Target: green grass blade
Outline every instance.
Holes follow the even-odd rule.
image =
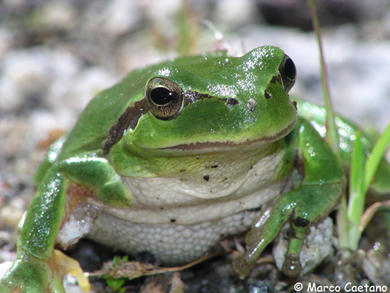
[[[366,173],[365,178],[365,182],[364,187],[365,191],[367,191],[372,180],[376,172],[378,166],[383,157],[387,147],[389,146],[390,142],[390,124],[389,124],[384,132],[380,137],[375,146],[366,164],[365,173]]]
[[[360,191],[362,187],[364,174],[363,175],[364,169],[364,153],[362,148],[361,137],[361,133],[362,132],[358,131],[355,137],[354,146],[352,154],[351,166],[350,185],[350,189],[351,193],[361,192]]]
[[[349,248],[349,235],[348,230],[349,232],[349,227],[347,215],[347,210],[346,197],[344,194],[341,199],[341,202],[340,206],[337,211],[337,230],[338,236],[339,246],[343,248]]]
[[[328,143],[331,147],[338,157],[340,157],[340,153],[339,140],[338,133],[335,121],[335,116],[331,100],[329,86],[327,70],[325,59],[323,51],[321,35],[320,31],[320,27],[316,10],[315,1],[313,0],[307,0],[309,6],[313,24],[314,29],[319,49],[320,63],[320,71],[324,102],[324,106],[326,110],[326,136]]]
[[[348,219],[348,228],[349,248],[356,250],[357,248],[360,237],[359,227],[364,209],[365,200],[364,179],[365,181],[364,166],[365,160],[364,153],[362,148],[361,139],[361,135],[360,131],[358,131],[355,138],[351,162],[350,181],[349,185],[350,191],[348,206],[348,211],[347,215]]]
[[[366,163],[365,162],[365,157],[361,143],[361,135],[360,131],[357,132],[352,155],[350,181],[350,195],[348,205],[347,224],[349,248],[355,250],[357,249],[360,237],[362,232],[360,227],[364,210],[366,193],[367,193],[369,186],[376,172],[378,166],[390,142],[390,124],[381,136],[375,146]]]

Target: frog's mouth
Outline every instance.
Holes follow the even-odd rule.
[[[280,139],[284,137],[291,132],[295,125],[296,121],[295,119],[294,121],[287,126],[287,127],[275,134],[257,139],[247,140],[237,143],[232,141],[222,142],[207,142],[184,144],[180,144],[172,146],[167,147],[159,148],[159,150],[171,150],[184,151],[199,152],[203,153],[218,151],[226,149],[226,150],[230,150],[236,148],[249,147],[253,146],[257,147],[260,145],[266,145],[270,143]]]

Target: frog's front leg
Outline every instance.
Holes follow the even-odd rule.
[[[310,225],[325,217],[336,205],[345,187],[345,176],[338,160],[327,144],[306,120],[299,119],[293,135],[298,148],[298,161],[303,168],[303,178],[301,184],[295,190],[281,195],[276,201],[271,209],[267,211],[246,235],[246,240],[247,251],[235,260],[233,264],[235,270],[243,277],[247,276],[265,247],[276,237],[285,223],[290,220],[290,237],[282,271],[291,278],[298,275],[301,269],[299,257],[303,241]]]
[[[63,292],[62,278],[67,273],[72,273],[78,277],[80,284],[85,291],[89,290],[89,285],[77,263],[73,260],[54,249],[57,234],[63,222],[66,218],[66,201],[67,187],[74,183],[80,184],[93,191],[97,198],[114,205],[125,204],[130,204],[131,194],[122,184],[119,177],[106,159],[97,157],[93,154],[83,154],[82,156],[72,157],[54,165],[49,169],[39,185],[30,207],[26,214],[22,224],[17,246],[17,258],[10,270],[0,282],[0,292],[24,292],[28,293],[37,292]]]

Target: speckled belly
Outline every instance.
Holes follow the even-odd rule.
[[[206,173],[192,174],[185,174],[181,173],[173,177],[164,176],[147,178],[122,177],[123,181],[134,196],[132,205],[123,208],[101,205],[97,202],[91,203],[97,205],[101,212],[93,222],[88,237],[108,246],[119,249],[134,255],[140,252],[147,251],[153,254],[160,263],[169,265],[186,263],[203,256],[213,247],[217,245],[221,238],[247,231],[260,212],[258,208],[271,202],[286,189],[288,176],[283,179],[275,179],[279,169],[279,164],[284,156],[284,151],[276,151],[266,156],[260,156],[255,163],[244,159],[230,162],[227,158],[218,162],[209,162],[208,165],[218,164],[218,168],[206,168],[208,178],[204,179]]]
[[[124,251],[132,255],[142,252],[147,251],[153,254],[160,263],[169,265],[182,264],[194,260],[207,254],[210,249],[218,244],[219,240],[224,237],[246,231],[260,212],[251,210],[249,211],[243,211],[225,218],[191,225],[183,225],[174,223],[166,224],[148,224],[132,223],[118,218],[106,213],[101,214],[95,221],[88,237],[101,243]]]

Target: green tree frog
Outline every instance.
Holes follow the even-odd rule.
[[[169,265],[186,263],[205,255],[222,238],[246,231],[246,252],[233,261],[234,269],[242,276],[248,275],[264,248],[276,237],[287,222],[291,231],[282,271],[295,277],[301,269],[299,257],[303,241],[310,225],[325,217],[335,208],[346,182],[342,164],[323,139],[324,110],[304,102],[297,102],[291,100],[288,94],[297,76],[294,62],[280,49],[269,45],[254,49],[241,57],[230,57],[223,51],[188,57],[181,57],[133,71],[119,83],[97,95],[88,105],[69,134],[52,145],[36,176],[38,185],[35,196],[21,223],[17,249],[17,259],[0,284],[0,292],[62,292],[62,275],[73,270],[79,270],[70,258],[54,249],[56,244],[66,248],[85,236],[112,247],[134,254],[143,251],[151,252],[160,263]],[[348,161],[355,128],[339,117],[343,163]],[[376,186],[382,191],[390,188],[381,175],[376,177]],[[301,181],[293,187],[289,183],[295,169],[301,174]],[[389,176],[390,168],[383,162],[379,173]],[[265,212],[260,213],[260,206],[270,206]],[[370,149],[370,142],[365,138],[365,148]],[[87,281],[79,277],[88,291]]]

